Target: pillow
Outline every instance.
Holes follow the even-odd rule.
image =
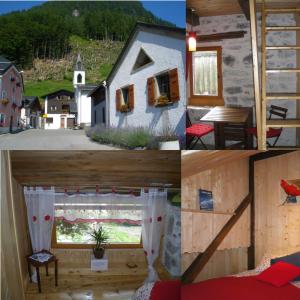
[[[172,281],[160,281],[156,282],[151,292],[150,300],[164,300],[169,299],[176,300],[180,300],[181,282],[178,280],[174,280]]]
[[[280,287],[288,283],[297,277],[300,276],[300,268],[291,264],[284,262],[281,261],[274,264],[270,267],[258,275],[256,278],[260,281],[269,283],[277,287]]]
[[[281,261],[294,265],[298,267],[300,267],[300,252],[296,252],[296,253],[289,255],[277,258],[275,258],[271,259],[271,265],[275,264],[277,262]],[[296,281],[300,281],[300,276],[293,280]]]

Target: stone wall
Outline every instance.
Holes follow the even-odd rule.
[[[162,257],[162,262],[171,275],[176,277],[181,275],[181,217],[180,208],[172,205],[168,202],[167,209],[167,218],[165,226],[165,233],[163,242]]]
[[[223,93],[225,105],[250,107],[255,105],[253,77],[252,51],[250,26],[250,22],[242,15],[232,15],[208,17],[201,17],[199,26],[193,28],[199,34],[206,35],[218,33],[243,30],[247,32],[243,38],[234,39],[198,44],[198,46],[222,46]],[[268,81],[268,92],[296,92],[296,75],[271,75]],[[292,68],[296,66],[296,51],[268,51],[268,66],[274,68],[279,67],[285,67]],[[271,45],[296,45],[296,35],[292,32],[273,32],[268,35],[267,42]],[[268,25],[295,25],[295,18],[291,13],[284,15],[273,15],[268,18]],[[279,145],[294,145],[296,137],[295,129],[285,129],[277,144]],[[275,100],[273,103],[289,109],[288,118],[295,118],[295,101],[281,101],[277,104]],[[192,122],[199,122],[199,113],[203,114],[203,109],[199,112],[191,107],[189,109]],[[258,39],[260,42],[261,24],[261,18],[258,14]],[[213,136],[210,135],[202,139],[209,144],[213,144]],[[254,119],[255,121],[255,108],[253,108]],[[262,51],[259,44],[259,52]]]

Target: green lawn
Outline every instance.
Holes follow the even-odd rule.
[[[65,89],[70,91],[74,90],[73,86],[72,81],[64,80],[57,81],[49,80],[44,80],[46,81],[31,82],[25,83],[25,90],[24,95],[27,96],[38,96],[41,101],[41,96],[61,89]]]

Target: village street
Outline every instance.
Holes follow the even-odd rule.
[[[5,149],[14,150],[59,150],[117,150],[117,148],[109,147],[111,146],[102,145],[92,141],[88,138],[83,130],[69,130],[63,129],[53,130],[32,129],[24,131],[17,133],[0,135],[0,149],[5,150]]]

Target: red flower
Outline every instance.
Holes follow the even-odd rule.
[[[161,222],[162,221],[162,217],[160,215],[157,219],[158,222]]]
[[[147,251],[144,251],[144,253],[147,257],[148,255]]]
[[[37,217],[35,216],[32,217],[33,222],[36,222],[37,221]]]
[[[49,221],[50,220],[50,216],[48,215],[47,215],[44,217],[45,221]]]

